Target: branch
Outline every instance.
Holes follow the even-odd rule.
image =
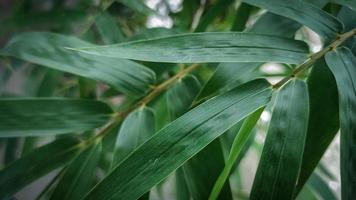
[[[274,89],[278,89],[280,87],[293,77],[297,76],[302,72],[308,69],[312,66],[314,62],[322,57],[327,53],[330,51],[334,50],[340,45],[348,39],[353,36],[356,35],[356,28],[355,28],[350,31],[342,34],[338,36],[336,40],[334,41],[329,45],[320,51],[311,55],[305,62],[300,65],[295,69],[293,71],[290,75],[284,78],[278,82],[274,85],[273,86]]]

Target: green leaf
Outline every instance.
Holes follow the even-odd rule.
[[[53,170],[58,168],[66,164],[77,155],[81,147],[76,139],[66,137],[62,139],[57,140],[51,143],[39,148],[15,161],[0,171],[0,199],[6,199],[8,198],[20,189]]]
[[[106,104],[99,101],[75,99],[55,98],[51,99],[47,98],[31,98],[27,99],[0,99],[0,137],[10,137],[46,135],[64,134],[65,133],[81,132],[99,127],[107,122],[112,112],[111,108]]]
[[[301,170],[295,193],[297,195],[307,181],[309,177],[312,173],[335,136],[339,128],[338,101],[338,94],[335,80],[331,72],[326,65],[323,57],[317,61],[314,65],[308,79],[308,84],[310,107],[310,112],[308,126]]]
[[[139,108],[133,112],[128,115],[122,124],[116,141],[114,155],[113,166],[115,166],[119,163],[139,146],[149,139],[155,132],[155,118],[153,110],[149,108],[144,106]]]
[[[236,86],[250,80],[255,76],[257,68],[262,64],[260,63],[220,63],[214,73],[211,77],[206,83],[197,98],[197,100],[206,99],[220,92],[230,89],[234,86]]]
[[[216,200],[223,186],[227,180],[230,174],[231,170],[235,163],[239,155],[242,151],[244,146],[248,140],[251,132],[253,128],[257,122],[264,109],[265,108],[260,108],[249,116],[249,117],[245,119],[243,124],[236,136],[232,145],[230,153],[227,161],[223,170],[216,181],[213,189],[209,197],[210,200]]]
[[[353,199],[356,192],[356,157],[355,153],[356,149],[356,81],[356,59],[350,50],[344,47],[342,47],[328,53],[325,55],[326,62],[335,77],[339,94],[339,111],[341,135],[340,140],[341,166],[340,164],[341,172],[341,181],[342,199]]]
[[[193,199],[207,199],[215,181],[224,165],[224,160],[222,151],[220,146],[219,141],[215,140],[187,162],[181,168],[185,176],[185,181]],[[197,79],[192,74],[184,77],[171,88],[167,92],[167,102],[171,117],[173,120],[179,117],[189,110],[195,97],[199,92],[201,86]],[[220,198],[225,200],[232,199],[231,192],[228,184],[227,183]]]
[[[123,92],[130,94],[143,95],[149,89],[149,85],[153,84],[155,80],[155,74],[149,69],[137,63],[128,60],[98,57],[97,56],[82,54],[65,49],[65,47],[70,47],[93,46],[93,45],[74,37],[51,33],[41,32],[30,32],[21,34],[11,39],[4,48],[0,51],[0,55],[7,56],[11,56],[33,63],[58,70],[74,74],[80,76],[104,82]]]
[[[330,0],[331,2],[345,6],[350,8],[355,11],[356,11],[356,1],[352,0]]]
[[[256,21],[256,23],[247,31],[255,33],[262,33],[270,35],[275,35],[293,38],[296,32],[301,26],[300,24],[288,18],[268,12],[264,14]]]
[[[190,199],[190,195],[189,190],[187,185],[186,180],[184,176],[184,172],[183,172],[182,168],[178,169],[177,169],[175,173],[175,177],[176,193],[176,200],[185,200]]]
[[[232,32],[222,32],[220,33],[195,33],[183,34],[172,36],[146,40],[142,40],[131,42],[105,46],[92,46],[80,48],[71,48],[75,50],[94,55],[98,55],[117,58],[123,58],[137,60],[157,62],[188,63],[215,62],[264,62],[268,61],[292,63],[300,63],[306,59],[307,48],[304,42],[290,39],[273,36],[259,34]]]
[[[335,38],[338,33],[342,30],[342,24],[334,17],[326,12],[311,4],[301,1],[293,1],[293,3],[283,0],[268,0],[270,1],[262,0],[242,0],[245,2],[252,5],[266,9],[271,12],[279,15],[287,17],[307,26],[323,37],[328,38]]]
[[[308,92],[306,83],[300,80],[295,79],[290,81],[280,89],[276,98],[271,120],[263,150],[256,174],[251,193],[250,199],[293,199],[293,193],[299,174],[301,165],[308,122],[309,110],[309,105]]]
[[[207,146],[182,166],[185,176],[187,184],[191,193],[192,199],[208,199],[210,193],[213,188],[214,184],[220,173],[224,167],[224,159],[222,149],[219,140],[215,140]],[[227,200],[232,199],[232,195],[229,183],[228,182],[222,185],[222,190],[220,194],[218,199],[223,200]]]
[[[101,143],[97,142],[84,150],[67,166],[63,175],[52,194],[50,200],[60,200],[64,199],[69,200],[75,200],[80,199],[89,191],[90,187],[94,182],[95,170],[99,161],[101,150]]]
[[[195,30],[195,32],[203,32],[208,26],[208,25],[212,23],[216,17],[222,14],[224,14],[225,11],[226,13],[226,8],[234,2],[233,0],[219,0],[221,1],[216,1],[216,3],[210,6],[202,16]]]
[[[109,13],[104,11],[101,15],[96,18],[95,24],[98,31],[101,37],[103,42],[106,44],[111,44],[118,43],[124,40],[124,37],[115,20]]]
[[[254,7],[249,5],[245,3],[241,3],[238,8],[236,12],[233,24],[231,30],[234,31],[244,31],[248,20],[252,11]]]
[[[167,91],[167,96],[166,96],[168,108],[172,120],[173,120],[179,117],[183,114],[188,111],[191,106],[193,101],[200,90],[201,86],[198,80],[194,76],[190,75],[188,75],[179,80],[178,82]]]
[[[88,194],[85,199],[136,199],[146,192],[153,186],[161,181],[185,162],[239,121],[259,108],[264,106],[270,101],[271,93],[271,86],[267,81],[259,79],[240,86],[230,91],[208,101],[198,106],[163,128],[126,158],[120,165],[113,170],[111,174],[107,177]]]
[[[310,177],[308,183],[310,186],[322,199],[327,200],[336,200],[338,199],[334,193],[330,188],[327,182],[328,181],[323,180],[323,178],[319,175],[317,173],[313,173]]]
[[[217,93],[231,88],[257,77],[256,69],[261,66],[262,63],[220,63],[216,70],[212,76],[204,86],[202,90],[197,99],[198,100],[209,97]],[[275,35],[287,37],[292,37],[300,26],[299,24],[287,18],[270,13],[265,13],[256,22],[249,31],[249,32],[269,34],[270,35]]]

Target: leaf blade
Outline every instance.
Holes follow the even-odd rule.
[[[299,173],[304,147],[305,137],[307,129],[307,122],[309,109],[308,100],[308,93],[306,83],[300,80],[291,80],[281,88],[276,99],[275,105],[263,150],[256,174],[252,189],[250,199],[293,199],[293,194]]]
[[[313,5],[302,1],[296,1],[291,4],[290,2],[281,0],[271,0],[267,1],[261,0],[243,0],[247,3],[256,6],[264,8],[276,14],[284,16],[292,19],[302,24],[307,26],[322,36],[328,38],[335,38],[338,33],[342,30],[342,24],[334,17],[326,12],[325,12]]]
[[[298,63],[305,60],[306,47],[303,42],[280,37],[249,33],[229,32],[223,32],[219,33],[196,33],[182,34],[154,39],[142,40],[114,45],[91,47],[76,48],[72,49],[78,51],[94,55],[155,62],[190,63],[215,62],[249,62],[253,61],[260,62],[268,61],[294,63]]]
[[[92,46],[92,44],[71,36],[67,36],[63,35],[45,32],[30,32],[21,34],[12,38],[2,50],[1,49],[0,55],[15,57],[26,61],[54,69],[74,74],[80,76],[104,82],[123,92],[129,94],[142,95],[149,90],[149,85],[153,84],[155,80],[155,75],[153,71],[137,63],[123,59],[116,59],[91,56],[69,51],[64,48],[69,47]]]
[[[265,80],[257,80],[236,88],[225,94],[204,103],[184,115],[162,129],[128,157],[105,179],[87,195],[85,199],[109,199],[113,198],[120,199],[133,199],[137,198],[143,194],[154,185],[158,183],[181,165],[188,159],[198,152],[217,137],[234,124],[250,113],[269,102],[271,94],[271,86]],[[146,178],[149,174],[150,180]],[[234,112],[239,109],[241,112]]]
[[[68,163],[71,159],[75,157],[80,149],[78,141],[71,138],[64,138],[53,142],[37,149],[23,157],[15,161],[0,171],[0,197],[5,199],[9,197],[23,187],[40,177],[55,169]]]
[[[356,72],[356,59],[350,50],[344,47],[342,47],[326,54],[325,58],[327,64],[335,77],[339,94],[339,105],[340,127],[341,133],[340,142],[341,174],[341,189],[343,199],[352,199],[355,193],[356,183],[356,157],[354,153],[356,146],[355,134],[356,132],[356,119],[355,115],[356,111],[356,79],[354,75]]]
[[[66,168],[64,173],[52,194],[50,200],[60,200],[62,199],[71,200],[79,199],[87,193],[94,177],[96,167],[99,161],[101,150],[101,143],[99,142],[87,148],[82,151]]]
[[[102,125],[107,122],[112,112],[111,108],[106,104],[100,101],[76,99],[56,98],[30,98],[26,99],[0,99],[0,137],[34,136],[62,134],[93,129]]]

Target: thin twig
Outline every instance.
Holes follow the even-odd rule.
[[[144,106],[150,102],[164,91],[170,87],[177,81],[190,72],[199,66],[199,64],[193,64],[188,67],[182,70],[175,75],[169,79],[158,85],[154,87],[150,93],[144,97],[137,103],[125,110],[121,112],[115,113],[113,117],[101,130],[90,142],[101,138],[108,134],[109,131],[117,125],[130,113],[134,110],[142,106]]]
[[[334,41],[329,45],[320,51],[311,55],[305,62],[300,65],[288,76],[284,78],[278,82],[274,85],[273,86],[274,89],[278,89],[280,87],[293,77],[297,76],[302,72],[308,69],[312,66],[314,62],[322,57],[327,53],[330,51],[334,50],[340,45],[348,39],[353,36],[356,35],[356,28],[354,28],[354,29],[348,32],[342,34],[338,36],[336,40]]]

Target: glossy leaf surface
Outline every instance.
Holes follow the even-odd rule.
[[[319,34],[324,37],[333,38],[342,30],[342,25],[336,18],[313,5],[303,1],[293,1],[293,3],[283,0],[244,0],[246,3],[266,9],[271,12],[280,15],[287,17],[307,26]]]
[[[110,117],[112,110],[108,105],[100,101],[75,99],[57,98],[50,99],[46,98],[31,98],[27,99],[0,99],[0,137],[36,136],[37,135],[51,135],[68,133],[79,132],[96,128],[106,123]]]
[[[252,199],[293,199],[293,193],[299,175],[302,159],[308,122],[309,106],[308,92],[306,83],[300,80],[292,80],[288,82],[279,90],[274,107],[271,120],[260,161],[258,167],[254,181],[250,197]]]
[[[13,162],[0,171],[0,199],[6,199],[23,187],[37,179],[45,175],[53,170],[58,168],[66,164],[76,156],[80,149],[78,141],[71,138],[62,138],[64,139],[57,140],[49,144],[39,148],[32,152],[27,154],[21,158]]]
[[[339,94],[339,107],[340,125],[341,133],[340,142],[341,176],[342,198],[345,199],[353,199],[356,191],[356,157],[355,153],[356,149],[356,81],[356,64],[356,59],[350,50],[344,47],[342,47],[328,53],[325,58],[327,64],[335,77]]]
[[[63,174],[60,180],[52,194],[50,200],[60,200],[64,199],[69,200],[76,200],[82,198],[89,190],[93,183],[95,175],[95,170],[97,166],[100,157],[101,149],[101,143],[99,142],[88,147],[84,150],[68,165]]]
[[[18,35],[11,39],[4,48],[0,51],[0,55],[11,56],[33,63],[54,69],[70,73],[92,79],[104,82],[123,92],[131,94],[142,95],[149,89],[149,85],[154,83],[155,75],[151,70],[137,63],[128,60],[122,59],[107,58],[90,55],[82,54],[65,49],[67,47],[93,46],[94,45],[74,37],[44,32],[31,32]]]
[[[271,94],[271,86],[264,80],[256,80],[243,85],[208,101],[188,112],[162,129],[125,159],[118,167],[86,196],[86,199],[135,199],[141,196],[153,186],[158,183],[179,167],[190,158],[236,123],[248,115],[269,102]]]
[[[305,60],[307,49],[304,43],[300,41],[284,38],[259,34],[232,32],[220,33],[196,33],[184,34],[147,40],[142,40],[105,46],[74,48],[74,50],[90,54],[118,58],[123,58],[137,60],[157,62],[188,63],[217,62],[262,62],[269,61],[291,63],[299,63]]]

